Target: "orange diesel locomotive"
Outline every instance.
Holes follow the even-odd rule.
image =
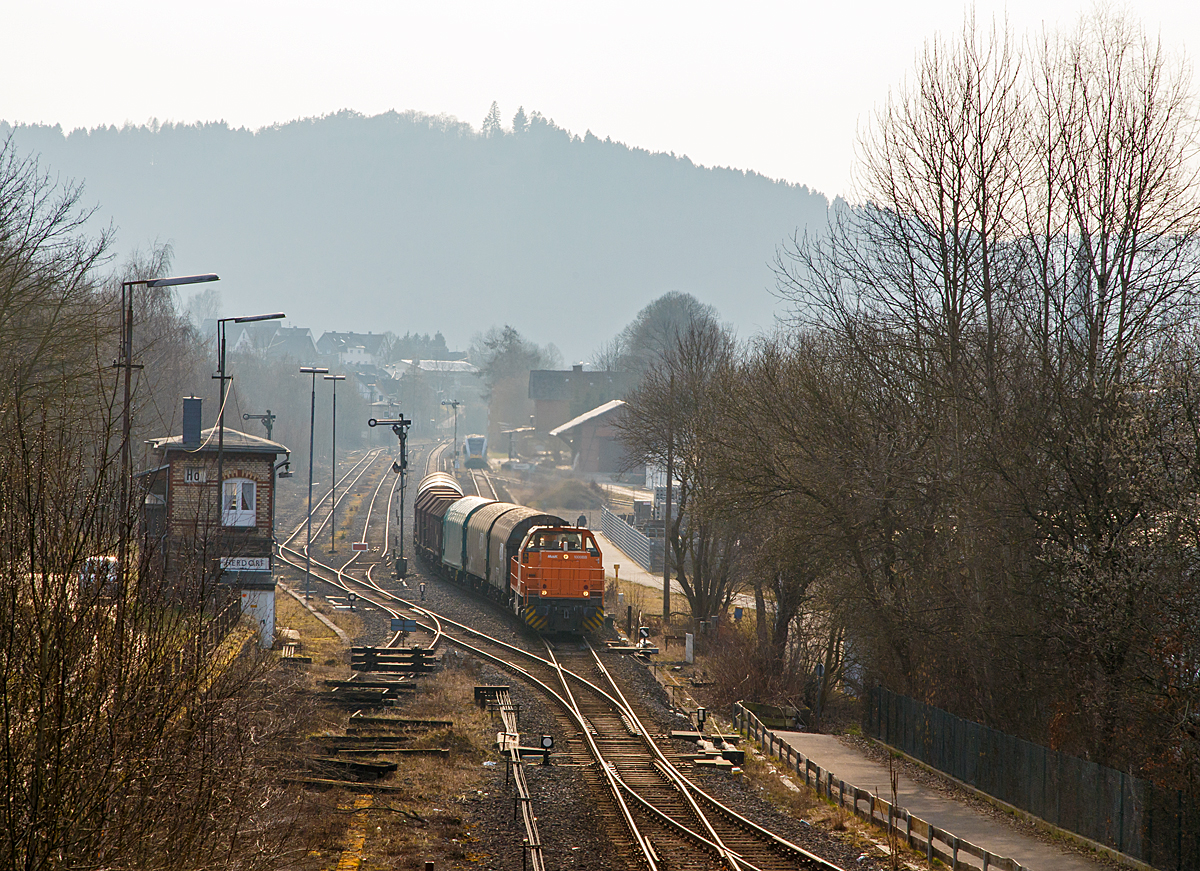
[[[414,526],[416,550],[439,573],[508,607],[531,628],[546,633],[597,631],[603,626],[604,571],[602,554],[590,529],[570,525],[567,520],[519,505],[464,495],[455,478],[444,473],[433,473],[422,480],[417,491]]]

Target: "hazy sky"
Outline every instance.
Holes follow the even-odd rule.
[[[253,127],[350,108],[369,115],[393,109],[450,114],[478,126],[493,99],[498,101],[507,126],[518,105],[541,112],[575,133],[591,132],[636,146],[687,155],[697,163],[751,169],[835,195],[849,192],[856,130],[907,71],[926,37],[959,28],[966,6],[956,0],[758,3],[552,2],[279,2],[210,0],[203,2],[7,2],[0,33],[0,119],[78,127],[129,122],[218,120]],[[1006,15],[1018,33],[1074,21],[1093,4],[1082,0],[984,0],[975,6],[980,19]],[[1128,8],[1171,47],[1185,51],[1200,35],[1200,4],[1186,0],[1142,0]]]

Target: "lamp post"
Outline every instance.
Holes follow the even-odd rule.
[[[454,464],[453,468],[457,468],[458,461],[457,446],[457,413],[459,406],[465,404],[458,399],[442,400],[441,405],[452,407],[454,412],[454,445],[453,450]]]
[[[305,600],[310,600],[311,556],[310,558],[311,536],[313,465],[313,452],[314,446],[313,435],[315,423],[315,379],[317,374],[325,375],[329,372],[328,368],[318,367],[300,367],[299,372],[312,375],[312,396],[310,410],[310,455],[309,470],[307,527],[305,554],[306,561],[305,590]]]
[[[333,375],[325,374],[324,380],[332,381],[333,394],[332,403],[332,440],[331,453],[332,457],[331,464],[332,468],[331,491],[331,553],[336,553],[336,484],[337,480],[336,469],[336,385],[338,381],[346,379],[345,375]]]
[[[670,378],[670,405],[667,424],[667,449],[664,518],[664,529],[663,608],[663,619],[664,633],[670,629],[671,562],[671,552],[672,538],[671,527],[673,475],[673,454],[674,374]]]
[[[131,413],[132,370],[142,366],[133,363],[133,288],[138,286],[155,288],[218,281],[220,277],[214,273],[207,273],[164,278],[123,281],[121,285],[121,310],[122,318],[120,359],[114,363],[114,368],[123,368],[124,388],[122,421],[120,505],[122,527],[118,545],[119,580],[122,593],[119,597],[118,602],[123,604],[127,571],[128,539],[130,535],[130,495],[132,490]],[[123,608],[118,608],[118,633],[123,632]]]
[[[218,472],[217,477],[218,503],[218,526],[223,522],[224,515],[223,464],[224,416],[226,397],[226,385],[233,377],[226,375],[226,323],[231,322],[238,324],[286,318],[283,312],[269,314],[223,318],[217,320],[218,343],[218,374],[211,377],[220,381],[220,402],[218,416]]]

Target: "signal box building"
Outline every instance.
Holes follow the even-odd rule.
[[[185,400],[183,434],[152,441],[156,462],[141,475],[145,489],[145,528],[162,553],[167,576],[213,579],[241,596],[244,611],[254,614],[260,625],[260,643],[268,648],[274,641],[274,592],[273,559],[276,459],[290,450],[280,443],[225,427],[223,445],[216,427],[201,430],[199,398]],[[224,479],[218,487],[218,466]]]

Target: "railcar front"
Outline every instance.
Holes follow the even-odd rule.
[[[510,580],[514,611],[531,628],[544,633],[566,633],[599,632],[603,626],[603,598],[605,582],[602,553],[591,531],[585,528],[564,526],[534,526],[525,536],[517,554],[510,563]]]
[[[477,468],[482,469],[488,467],[487,456],[487,435],[475,434],[465,436],[463,448],[465,468]]]

